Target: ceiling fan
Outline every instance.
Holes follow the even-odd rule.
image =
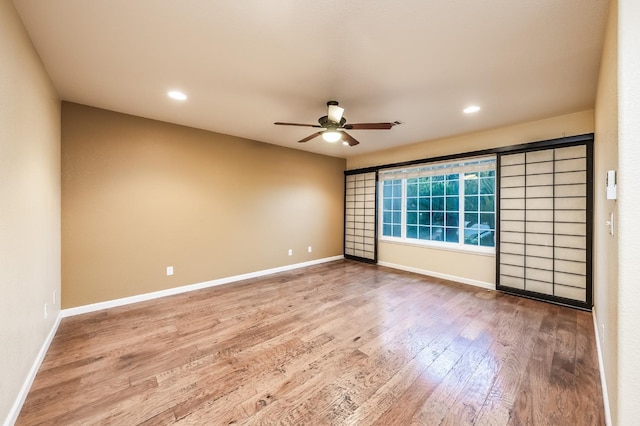
[[[313,134],[297,142],[303,143],[321,135],[325,141],[334,143],[342,139],[345,145],[354,146],[360,143],[344,130],[387,130],[402,123],[400,121],[376,123],[370,123],[348,124],[346,119],[343,115],[344,109],[340,107],[337,101],[327,101],[328,111],[327,115],[322,117],[318,121],[319,125],[281,122],[275,122],[274,125],[282,125],[308,127],[319,128],[324,129]]]

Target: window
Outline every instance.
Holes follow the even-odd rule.
[[[452,162],[427,164],[422,166],[380,172],[382,191],[381,204],[382,238],[437,245],[455,246],[468,248],[475,247],[486,250],[495,246],[495,157],[486,157]]]
[[[383,235],[397,237],[401,237],[401,222],[402,200],[402,180],[390,180],[383,183],[383,205],[384,205],[382,218],[383,222]]]

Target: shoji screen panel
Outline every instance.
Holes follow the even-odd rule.
[[[499,155],[499,247],[497,253],[497,288],[583,308],[591,308],[591,239],[590,235],[591,193],[589,189],[590,161],[588,154],[588,145],[579,145]]]
[[[377,259],[376,226],[376,199],[377,175],[375,171],[366,173],[350,174],[345,175],[345,228],[344,251],[345,257],[375,263]]]

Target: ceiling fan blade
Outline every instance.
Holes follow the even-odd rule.
[[[377,129],[390,129],[397,124],[389,122],[385,122],[381,123],[367,123],[351,124],[347,124],[343,127],[350,130],[354,129],[354,130]]]
[[[337,105],[330,104],[329,106],[328,104],[328,119],[333,122],[336,123],[340,123],[341,119],[345,110]]]
[[[322,126],[310,124],[291,123],[285,122],[276,122],[273,124],[278,125],[297,126],[305,127],[322,128]]]
[[[303,143],[308,141],[316,137],[321,135],[324,132],[320,131],[322,132],[317,132],[297,142],[302,143]],[[318,125],[317,127],[319,127]]]
[[[350,135],[347,133],[343,131],[342,133],[343,137],[343,140],[347,142],[349,146],[354,146],[360,143],[358,141]]]

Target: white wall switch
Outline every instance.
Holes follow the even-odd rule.
[[[609,170],[607,173],[606,191],[606,195],[607,199],[612,200],[617,200],[617,191],[616,174],[616,170]]]
[[[288,251],[288,255],[291,256],[292,256],[293,252],[292,249],[289,249]]]
[[[308,246],[308,252],[311,253],[312,251],[312,246]]]
[[[174,271],[173,266],[168,266],[166,269],[166,275],[169,276],[173,275],[174,273]]]

